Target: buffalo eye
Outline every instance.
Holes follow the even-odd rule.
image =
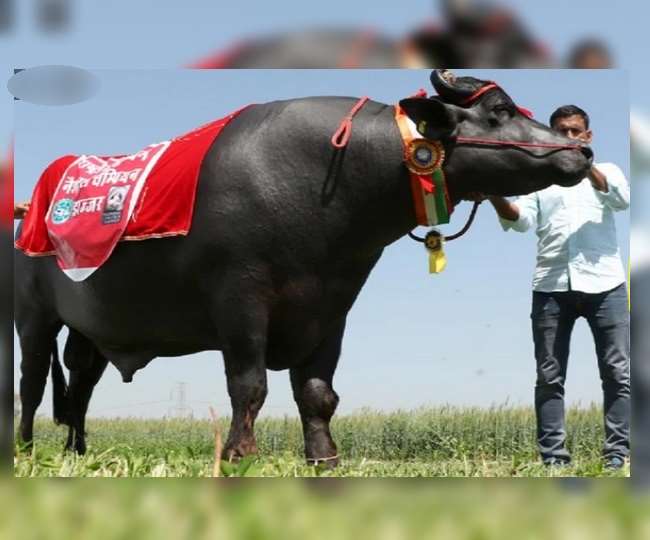
[[[514,109],[510,106],[506,104],[500,104],[493,107],[488,117],[488,121],[491,127],[497,127],[506,121],[514,116]]]

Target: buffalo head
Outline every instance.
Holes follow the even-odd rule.
[[[493,195],[521,195],[540,190],[555,184],[568,187],[579,183],[586,175],[592,163],[593,153],[589,147],[565,137],[531,118],[499,87],[488,82],[471,77],[455,78],[450,72],[435,70],[430,77],[439,95],[431,98],[407,98],[399,103],[424,137],[443,141],[447,154],[444,167],[453,196],[460,199],[468,192],[480,192]]]

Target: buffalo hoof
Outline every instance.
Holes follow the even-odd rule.
[[[222,453],[222,459],[229,462],[233,463],[237,463],[243,458],[249,455],[254,455],[258,453],[257,445],[253,442],[254,443],[241,443],[235,446],[231,446],[229,445],[225,447]]]
[[[306,460],[308,466],[314,466],[320,468],[320,469],[331,470],[335,468],[339,465],[339,456],[329,456],[331,457],[315,458],[307,458]]]
[[[83,455],[86,453],[87,449],[85,441],[75,441],[74,445],[67,441],[63,451],[69,452],[73,452],[79,455]]]
[[[63,414],[55,414],[53,418],[55,425],[68,426],[70,425],[70,419],[67,415]]]
[[[16,441],[17,451],[19,453],[30,453],[33,449],[33,440],[30,440],[26,441],[21,438],[20,438]]]

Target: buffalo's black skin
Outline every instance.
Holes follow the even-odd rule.
[[[12,349],[11,341],[12,335],[12,313],[13,297],[11,285],[13,277],[11,264],[12,254],[11,243],[12,237],[11,232],[0,224],[0,370],[0,393],[1,399],[0,408],[0,455],[2,461],[8,463],[10,453],[12,433],[11,432],[13,403],[12,399],[11,382],[12,371],[11,367]],[[2,182],[2,171],[0,171],[0,182]]]
[[[21,423],[21,436],[26,442],[32,439],[33,413],[43,393],[53,339],[63,324],[75,330],[70,339],[79,340],[66,350],[66,365],[92,371],[79,383],[71,423],[82,439],[68,443],[83,452],[83,419],[90,394],[108,360],[119,369],[125,381],[156,356],[177,356],[205,350],[222,350],[233,411],[231,430],[223,452],[228,459],[256,451],[253,423],[266,395],[266,370],[290,369],[293,391],[303,421],[307,459],[324,459],[337,454],[329,432],[329,422],[339,399],[331,386],[348,312],[384,247],[401,237],[416,225],[402,145],[392,106],[369,101],[355,118],[352,137],[345,151],[334,151],[329,139],[356,99],[323,97],[269,103],[248,108],[229,124],[207,154],[201,169],[192,228],[188,237],[120,244],[105,265],[87,280],[76,284],[65,277],[51,257],[32,258],[16,253],[16,322],[23,354],[21,393],[24,414]],[[446,166],[451,195],[456,202],[468,191],[507,194],[527,193],[558,181],[568,186],[582,180],[591,161],[579,152],[563,150],[538,157],[517,149],[462,146],[452,148],[454,135],[476,135],[539,140],[566,143],[566,139],[514,112],[494,111],[497,106],[511,103],[505,94],[497,89],[468,109],[433,100],[408,101],[403,104],[416,121],[425,119],[430,129],[442,124],[449,155]],[[90,358],[76,364],[75,351],[83,351]]]
[[[67,404],[66,415],[66,422],[69,426],[68,438],[66,444],[66,449],[73,450],[80,454],[84,454],[86,450],[85,437],[85,419],[90,399],[95,386],[101,377],[107,365],[108,361],[89,340],[74,329],[70,329],[69,335],[66,341],[64,356],[65,365],[70,371],[70,379],[66,397]]]

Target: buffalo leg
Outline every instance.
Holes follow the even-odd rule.
[[[103,374],[107,365],[107,359],[95,349],[91,355],[92,360],[89,366],[76,370],[71,370],[68,391],[68,401],[70,425],[65,450],[73,450],[81,455],[86,452],[85,435],[85,420],[89,404],[94,388]]]
[[[19,430],[21,441],[29,446],[33,439],[33,426],[35,413],[42,400],[48,374],[50,368],[53,349],[56,345],[56,336],[61,328],[61,324],[40,324],[34,318],[26,324],[17,326],[22,354],[20,388],[21,410],[21,417]]]
[[[262,333],[250,332],[230,341],[228,347],[224,349],[225,368],[227,380],[227,385],[232,407],[232,419],[229,435],[223,451],[223,458],[230,461],[236,460],[247,455],[257,453],[257,447],[254,432],[254,423],[267,395],[267,383],[265,361],[266,335]]]
[[[306,364],[290,370],[291,381],[294,397],[300,413],[305,443],[305,454],[308,464],[317,464],[322,463],[329,467],[335,467],[338,463],[337,447],[331,436],[330,429],[330,421],[339,402],[339,398],[332,386],[333,377],[341,350],[341,344],[345,326],[345,319],[336,328],[316,349]]]

